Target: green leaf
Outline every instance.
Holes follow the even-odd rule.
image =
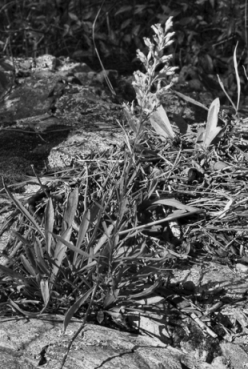
[[[154,284],[149,287],[144,289],[142,292],[135,294],[131,294],[128,296],[127,297],[131,299],[133,299],[141,297],[147,296],[153,293],[155,289],[161,286],[162,285],[162,281],[160,280],[158,280],[154,282]]]
[[[30,241],[26,240],[20,233],[14,230],[12,230],[12,234],[20,241],[24,244],[23,245],[31,246],[31,245]]]
[[[68,199],[64,215],[63,219],[62,232],[71,227],[74,219],[77,208],[78,202],[78,188],[76,187],[70,194]]]
[[[206,106],[192,98],[181,93],[177,91],[173,90],[173,94],[174,93],[179,97],[186,101],[187,102],[191,103],[202,108],[206,110],[208,110],[208,108]]]
[[[117,12],[116,10],[115,16],[119,14],[121,14],[125,12],[131,12],[132,10],[132,6],[130,5],[124,5],[126,6],[122,6]]]
[[[69,228],[61,235],[63,236],[58,236],[54,234],[53,233],[54,238],[58,239],[58,241],[55,247],[54,258],[53,258],[57,264],[53,266],[53,272],[52,270],[53,276],[53,281],[56,276],[64,258],[66,254],[67,248],[65,245],[65,241],[66,243],[70,238],[71,232],[71,228]]]
[[[2,179],[5,190],[16,206],[20,211],[33,225],[43,238],[45,238],[44,234],[37,223],[34,218],[20,202],[19,200],[15,198],[15,197],[11,192],[7,186],[5,185],[4,180],[3,181]]]
[[[74,303],[67,312],[65,316],[64,323],[64,334],[65,332],[67,327],[71,320],[71,319],[76,312],[80,307],[81,305],[85,303],[91,294],[92,294],[94,287],[92,287],[84,294],[80,296],[78,300]]]
[[[113,291],[107,293],[105,297],[103,306],[105,310],[109,305],[110,305],[114,303],[117,299],[119,294],[119,291],[121,290],[117,289]]]
[[[49,198],[45,209],[45,235],[46,245],[46,249],[49,255],[50,257],[51,255],[51,248],[52,234],[54,223],[54,210],[52,200],[53,199]]]
[[[154,306],[164,302],[165,300],[165,298],[161,296],[155,295],[155,296],[145,298],[145,299],[138,300],[134,301],[138,304],[143,305],[154,305]]]
[[[33,276],[35,277],[37,273],[36,271],[31,264],[27,258],[22,254],[21,257],[20,255],[23,265],[28,273]]]
[[[201,210],[195,207],[190,206],[183,204],[177,200],[172,198],[169,199],[163,199],[157,200],[152,203],[152,207],[155,204],[164,205],[174,207],[178,209],[180,209],[184,210],[188,212],[193,212]]]
[[[62,237],[58,235],[53,234],[53,236],[57,239],[58,239],[59,242],[67,247],[73,251],[74,251],[83,256],[87,258],[91,257],[90,256],[89,254],[85,252],[80,249],[76,248],[73,244],[69,242]]]
[[[31,318],[32,317],[36,317],[40,315],[40,312],[36,313],[31,312],[27,311],[24,310],[19,307],[15,302],[10,299],[8,301],[9,303],[15,310],[23,315]]]
[[[39,240],[36,240],[34,244],[34,248],[37,260],[37,264],[40,269],[40,271],[46,275],[48,278],[51,274],[49,268],[46,263],[44,257],[42,248],[40,244]]]
[[[236,77],[237,85],[237,98],[236,113],[238,112],[240,101],[241,87],[241,83],[238,70],[237,57],[237,52],[238,42],[235,48],[233,57],[235,73]]]
[[[172,127],[165,111],[163,107],[160,105],[157,109],[157,110],[153,112],[150,116],[150,121],[153,128],[154,128],[156,132],[162,139],[173,138],[175,137],[175,133],[173,131]]]
[[[236,109],[235,104],[233,102],[227,91],[226,91],[223,83],[220,79],[219,75],[217,75],[218,81],[223,91],[230,102],[234,109],[235,111]]]
[[[85,238],[90,222],[90,211],[89,209],[85,211],[83,215],[79,230],[78,235],[76,246],[77,250],[78,248],[79,250],[82,243]],[[77,260],[78,252],[74,252],[73,259],[73,265],[75,265]]]
[[[203,145],[205,148],[209,147],[209,146],[216,136],[218,135],[222,128],[217,126],[218,122],[218,116],[220,107],[220,103],[219,98],[216,98],[211,104],[209,108],[207,120],[206,128],[203,141]]]
[[[95,245],[94,250],[94,255],[98,254],[97,253],[106,242],[109,238],[110,237],[113,230],[116,224],[116,221],[115,221],[105,229],[107,230],[106,231],[101,237],[97,244]]]
[[[15,272],[9,268],[4,266],[0,264],[0,271],[6,275],[7,275],[13,279],[14,279],[23,283],[27,286],[29,285],[28,280],[27,278],[26,278],[22,275],[16,272]]]
[[[47,306],[49,302],[50,297],[49,282],[47,278],[42,278],[40,282],[40,289],[44,303],[44,309],[43,307],[42,312],[44,311]]]

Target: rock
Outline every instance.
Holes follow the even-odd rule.
[[[205,364],[199,361],[193,359],[188,355],[179,350],[164,344],[154,337],[143,336],[131,333],[117,331],[106,327],[87,324],[80,335],[76,339],[73,343],[65,364],[64,369],[88,369],[101,368],[109,369],[113,368],[118,369],[157,369],[161,368],[178,369],[182,369],[186,367],[190,369],[201,369],[206,368]],[[68,344],[73,335],[78,329],[81,323],[76,322],[70,323],[64,336],[63,333],[63,327],[60,321],[63,317],[47,316],[43,319],[17,319],[1,321],[0,338],[1,338],[0,349],[1,354],[0,359],[1,368],[9,369],[14,368],[25,369],[39,366],[43,366],[48,369],[59,369],[67,349]]]
[[[238,345],[232,343],[224,342],[222,344],[221,342],[221,347],[223,356],[224,356],[229,364],[229,368],[230,367],[234,369],[243,369],[247,367],[248,365],[248,355],[243,349],[243,348]]]
[[[52,168],[64,166],[71,162],[73,157],[78,154],[82,157],[90,153],[105,151],[109,148],[123,143],[123,133],[116,121],[121,119],[122,111],[120,105],[113,104],[103,85],[99,79],[99,74],[92,72],[86,64],[73,62],[68,59],[58,59],[50,55],[44,55],[35,59],[15,59],[16,75],[16,80],[12,85],[0,106],[0,176],[4,175],[8,183],[24,181],[26,175],[33,175],[30,165],[33,164],[39,174],[45,167],[45,163]],[[6,71],[6,75],[12,71]]]

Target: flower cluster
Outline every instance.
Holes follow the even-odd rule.
[[[168,64],[173,55],[164,55],[164,49],[172,44],[173,42],[172,38],[175,32],[168,32],[171,28],[173,24],[172,21],[172,16],[167,21],[164,28],[159,24],[153,25],[152,28],[155,34],[153,37],[154,43],[149,38],[144,38],[144,43],[148,48],[148,52],[147,56],[139,50],[137,50],[137,56],[144,66],[146,73],[142,73],[141,71],[136,71],[134,74],[134,81],[132,83],[136,93],[136,99],[142,111],[148,114],[152,112],[159,104],[159,95],[165,92],[171,87],[171,83],[162,87],[161,82],[166,80],[167,77],[174,74],[176,67],[172,67]],[[160,65],[162,67],[159,72],[155,72]]]

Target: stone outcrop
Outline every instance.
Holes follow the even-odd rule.
[[[123,133],[118,123],[122,118],[122,110],[120,105],[114,103],[104,87],[104,81],[103,76],[92,72],[84,63],[73,63],[66,59],[60,60],[47,54],[34,60],[15,60],[15,76],[10,64],[8,69],[5,73],[8,79],[8,84],[1,85],[0,77],[0,92],[2,96],[0,107],[0,175],[5,177],[9,183],[23,180],[26,174],[33,174],[30,165],[34,164],[39,173],[47,166],[51,168],[64,166],[69,164],[75,155],[85,155],[95,152],[105,151],[116,145],[123,143]]]
[[[118,369],[130,368],[131,369],[183,369],[187,368],[192,369],[223,369],[228,368],[223,364],[219,364],[223,358],[211,366],[194,358],[180,350],[164,344],[155,338],[113,330],[105,327],[87,324],[78,338],[74,341],[64,366],[64,369],[94,369],[98,368],[109,369],[113,368]],[[59,318],[50,316],[47,320],[31,319],[12,320],[1,323],[0,335],[1,339],[0,348],[0,362],[1,368],[9,369],[12,368],[27,369],[42,367],[49,369],[59,369],[67,349],[68,344],[74,333],[79,327],[80,323],[71,323],[64,336],[62,332],[62,324],[58,322]]]

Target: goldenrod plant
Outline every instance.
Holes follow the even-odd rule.
[[[172,16],[166,21],[164,29],[159,23],[151,27],[156,35],[153,36],[154,42],[147,38],[144,38],[144,42],[148,49],[148,54],[146,55],[139,50],[137,52],[137,56],[144,66],[145,73],[138,71],[134,72],[134,80],[132,83],[136,93],[136,97],[139,108],[139,117],[136,119],[134,112],[134,104],[130,105],[125,104],[124,109],[129,123],[138,138],[142,134],[145,122],[149,120],[152,126],[159,135],[163,138],[174,138],[175,134],[172,129],[171,125],[165,111],[160,102],[160,96],[167,92],[172,87],[172,81],[164,85],[165,82],[168,82],[168,77],[172,76],[177,68],[169,65],[172,55],[164,55],[164,49],[173,43],[174,32],[168,32],[172,27]],[[162,64],[162,69],[158,72],[156,72],[157,68]]]

